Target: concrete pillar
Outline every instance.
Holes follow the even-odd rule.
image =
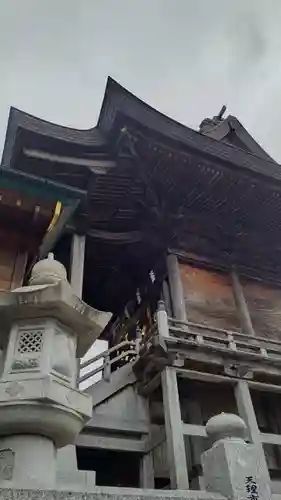
[[[231,500],[270,500],[271,494],[269,473],[260,450],[260,447],[254,444],[247,444],[244,439],[246,431],[246,426],[243,420],[236,415],[222,413],[212,418],[207,422],[206,429],[207,436],[213,443],[212,447],[202,454],[202,463],[205,487],[207,491],[218,493]]]
[[[184,296],[183,290],[179,268],[178,261],[178,257],[174,254],[169,254],[167,257],[168,281],[169,281],[171,299],[172,305],[173,315],[177,320],[187,321],[187,317]]]
[[[52,440],[46,437],[38,435],[26,435],[12,435],[0,439],[0,481],[3,485],[11,479],[13,485],[27,488],[31,486],[41,488],[55,488],[56,484],[56,449]]]

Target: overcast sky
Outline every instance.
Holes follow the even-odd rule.
[[[281,162],[281,144],[279,133],[281,126],[281,0],[0,0],[0,53],[1,59],[0,126],[0,149],[3,144],[9,109],[11,105],[50,121],[79,128],[95,126],[102,99],[107,77],[109,75],[154,107],[189,126],[196,128],[204,117],[218,112],[222,104],[226,103],[231,114],[235,114],[271,155]]]

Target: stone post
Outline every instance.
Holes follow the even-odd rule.
[[[0,378],[0,487],[51,489],[61,487],[57,483],[60,479],[57,470],[57,450],[73,443],[77,435],[92,415],[92,401],[90,396],[79,391],[76,384],[77,376],[77,367],[76,358],[83,356],[101,332],[100,320],[103,314],[86,305],[74,293],[66,278],[66,269],[49,254],[49,258],[39,262],[34,266],[28,286],[8,292],[0,292],[0,347],[4,353],[3,371]],[[76,483],[78,471],[73,471]]]
[[[223,413],[213,417],[206,423],[206,434],[213,443],[212,447],[202,454],[202,464],[205,488],[207,491],[219,493],[229,499],[238,500],[269,500],[271,496],[270,479],[264,456],[261,452],[260,447],[255,444],[247,444],[244,439],[246,432],[246,426],[243,420],[237,415]]]

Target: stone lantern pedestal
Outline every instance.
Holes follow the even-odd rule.
[[[88,306],[75,296],[66,278],[66,271],[62,265],[50,257],[36,264],[32,272],[29,286],[9,292],[0,292],[0,347],[4,353],[4,366],[0,381],[0,487],[23,487],[54,488],[56,484],[56,455],[57,449],[73,443],[77,435],[92,415],[92,402],[90,396],[79,391],[77,387],[77,359],[83,356],[101,332],[99,320],[103,314]]]
[[[212,447],[203,453],[201,457],[205,487],[207,491],[219,493],[229,500],[271,500],[270,478],[264,456],[258,445],[246,443],[244,439],[246,431],[246,426],[243,420],[238,416],[234,414],[227,414],[223,413],[210,418],[206,425],[206,432],[209,439],[213,442]]]

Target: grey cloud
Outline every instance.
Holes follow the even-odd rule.
[[[281,42],[280,28],[281,0],[212,0],[100,0],[0,0],[0,60],[1,64],[0,107],[0,136],[3,143],[9,106],[13,105],[48,120],[71,126],[86,128],[95,124],[101,103],[107,76],[111,75],[144,100],[161,111],[190,126],[197,127],[204,117],[216,113],[224,101],[228,104],[229,112],[236,115],[263,146],[281,162],[281,147],[277,131],[281,120],[279,90],[281,82],[281,69],[279,65]]]

